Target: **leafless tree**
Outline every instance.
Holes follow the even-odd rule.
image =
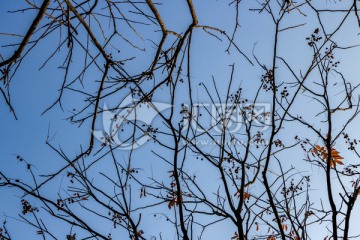
[[[29,26],[23,35],[7,32],[1,34],[4,47],[0,55],[2,106],[6,106],[16,119],[21,107],[13,104],[11,96],[19,71],[30,71],[27,60],[36,54],[44,55],[40,69],[64,74],[55,76],[60,85],[59,93],[43,112],[44,116],[52,111],[74,109],[70,115],[64,111],[69,122],[92,131],[85,136],[87,144],[75,146],[76,156],[64,150],[53,140],[50,127],[46,143],[64,164],[53,172],[38,173],[30,160],[20,154],[15,158],[26,171],[26,176],[14,176],[5,169],[0,170],[0,191],[8,187],[21,192],[22,211],[16,218],[32,226],[40,239],[105,239],[210,239],[221,232],[223,239],[356,239],[360,234],[356,228],[357,200],[360,191],[359,160],[356,131],[359,109],[358,82],[347,66],[349,53],[357,51],[356,39],[360,25],[358,1],[284,1],[272,0],[250,1],[174,1],[50,0],[34,1],[24,0],[24,6],[11,12],[25,18]],[[202,44],[216,46],[205,51],[222,51],[230,65],[224,63],[223,56],[207,61],[216,63],[217,69],[207,68],[208,75],[202,75],[208,63],[200,62],[205,53]],[[251,17],[266,25],[267,34],[247,27]],[[5,221],[0,230],[0,239],[14,239],[8,225]],[[258,48],[255,37],[263,36],[267,43]],[[69,104],[69,98],[74,99],[74,105]],[[176,23],[172,15],[178,13]]]

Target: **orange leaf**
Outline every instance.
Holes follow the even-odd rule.
[[[168,208],[171,209],[171,208],[174,204],[175,203],[174,200],[171,200],[168,205]]]
[[[315,148],[312,149],[315,154],[318,154],[318,150]]]
[[[335,168],[336,164],[343,165],[342,159],[345,159],[339,155],[339,151],[332,147],[331,150],[331,156],[330,167]],[[320,147],[319,145],[315,145],[315,148],[313,148],[313,152],[319,155],[320,153],[320,158],[325,162],[327,162],[328,157],[328,153],[326,148],[324,147]]]

